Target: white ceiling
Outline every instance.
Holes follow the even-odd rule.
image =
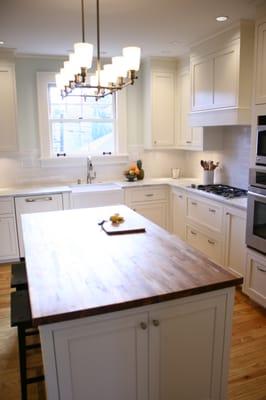
[[[136,45],[141,47],[143,56],[153,55],[158,56],[176,56],[185,53],[189,50],[190,45],[229,26],[240,19],[254,19],[257,5],[266,1],[258,0],[104,0],[100,0],[101,32],[101,50],[105,56],[119,55],[122,48],[127,45]],[[0,39],[5,41],[4,47],[15,48],[18,53],[56,55],[66,55],[72,48],[74,42],[81,40],[81,23],[80,0],[0,0]],[[96,0],[85,0],[86,41],[96,44]],[[215,17],[219,15],[227,15],[231,18],[228,23],[217,23]]]

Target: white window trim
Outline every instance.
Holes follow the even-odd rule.
[[[68,163],[78,165],[79,161],[84,158],[84,156],[76,157],[56,158],[50,156],[49,149],[49,134],[50,136],[49,125],[48,98],[48,84],[55,83],[55,73],[51,72],[37,72],[37,89],[38,111],[38,120],[40,143],[40,147],[41,161],[43,161],[43,166],[47,166],[56,164],[64,166]],[[102,156],[93,157],[93,159],[98,160],[99,163],[104,164],[105,159],[107,164],[114,163],[121,160],[121,158],[127,157],[127,88],[118,92],[116,98],[116,119],[115,123],[116,127],[116,137],[115,141],[116,145],[116,153],[110,157]],[[64,162],[62,162],[63,158],[64,158]]]

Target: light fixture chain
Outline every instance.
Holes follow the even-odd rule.
[[[97,62],[98,80],[98,86],[100,86],[100,72],[101,68],[100,55],[100,24],[99,7],[99,0],[96,0],[96,4],[97,18]]]
[[[82,25],[82,42],[85,43],[85,30],[84,15],[84,0],[81,0],[81,9]]]

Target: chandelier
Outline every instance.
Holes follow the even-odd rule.
[[[55,78],[57,87],[60,91],[62,98],[69,96],[81,96],[85,98],[89,97],[93,97],[97,100],[133,84],[136,79],[140,64],[140,55],[141,51],[139,47],[132,46],[123,48],[122,52],[122,56],[112,57],[112,63],[104,65],[102,69],[100,54],[100,28],[99,5],[99,0],[96,0],[97,30],[97,48],[96,71],[89,76],[88,72],[92,65],[93,53],[93,45],[85,41],[84,12],[84,0],[81,0],[82,39],[82,42],[74,44],[74,52],[70,53],[68,61],[64,61],[64,67],[60,69],[60,73],[56,74]],[[78,94],[74,93],[76,88],[84,89]]]

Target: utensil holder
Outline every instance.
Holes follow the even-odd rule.
[[[214,182],[214,171],[212,170],[208,171],[210,170],[203,170],[203,184],[206,185],[212,185]]]

